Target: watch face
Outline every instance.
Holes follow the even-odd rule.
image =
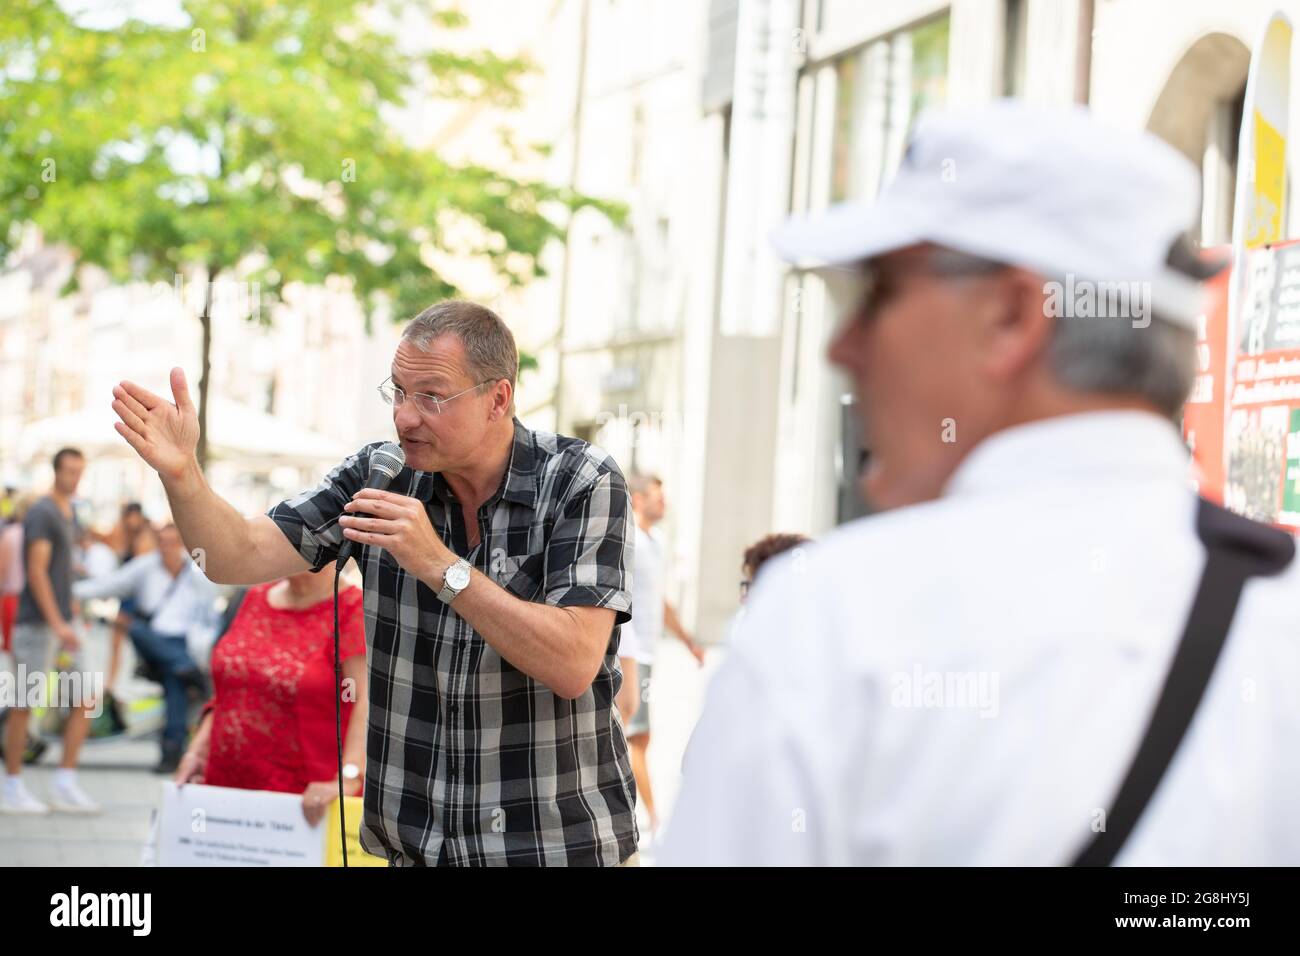
[[[348,764],[343,767],[343,778],[350,780],[359,778],[360,774],[360,768],[353,764]]]
[[[459,590],[467,586],[470,579],[470,569],[463,564],[457,563],[449,568],[445,574],[445,582],[447,586]]]

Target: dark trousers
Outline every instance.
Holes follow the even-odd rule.
[[[164,692],[165,720],[163,735],[164,750],[170,747],[183,748],[186,742],[188,701],[185,683],[179,675],[197,671],[197,666],[189,654],[184,636],[163,634],[153,630],[146,621],[135,620],[129,630],[129,636],[138,654],[161,672]]]

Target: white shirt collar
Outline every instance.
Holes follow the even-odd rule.
[[[1039,420],[1000,431],[980,442],[957,467],[941,493],[945,497],[1062,480],[1073,481],[1085,477],[1095,480],[1104,476],[1133,480],[1165,479],[1190,482],[1188,451],[1173,423],[1153,413],[1135,410],[1078,413]]]

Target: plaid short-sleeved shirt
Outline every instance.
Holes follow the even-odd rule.
[[[635,787],[615,698],[622,681],[617,655],[619,627],[630,619],[633,522],[624,476],[609,455],[581,440],[528,429],[517,420],[508,468],[497,491],[478,511],[480,543],[470,550],[461,508],[441,474],[402,469],[388,489],[423,501],[432,526],[451,550],[520,599],[558,606],[596,606],[614,609],[617,617],[600,671],[586,693],[569,701],[515,668],[424,584],[401,568],[385,550],[355,543],[353,552],[363,573],[370,699],[361,845],[395,865],[512,865],[619,864],[636,850]],[[315,570],[336,559],[343,539],[336,520],[354,493],[364,487],[375,442],[364,447],[330,472],[317,487],[270,508],[268,514]]]

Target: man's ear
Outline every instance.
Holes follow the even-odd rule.
[[[503,379],[498,381],[494,394],[494,398],[491,413],[491,420],[495,421],[499,418],[508,416],[513,396],[513,386],[508,380]]]
[[[999,377],[1012,377],[1039,360],[1049,345],[1055,320],[1045,307],[1045,284],[1042,277],[1027,270],[1015,268],[1007,270],[992,283],[981,303],[981,313],[984,362],[988,371]]]

